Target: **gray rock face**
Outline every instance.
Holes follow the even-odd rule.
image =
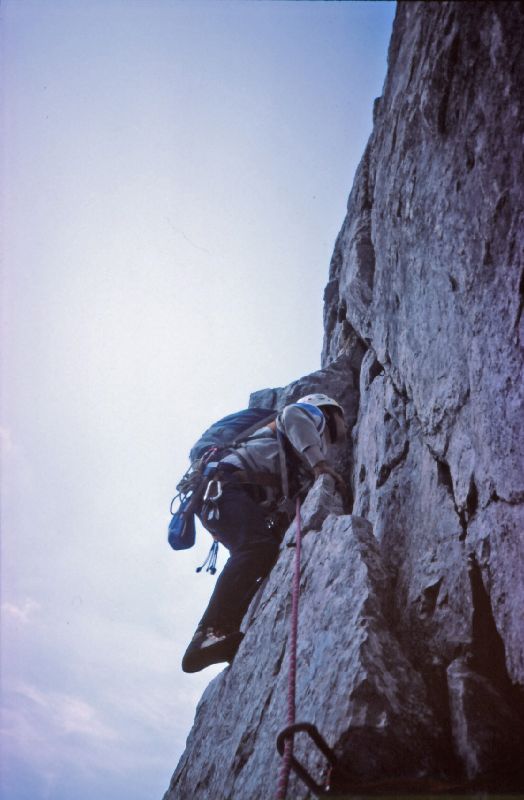
[[[524,739],[524,721],[515,708],[509,704],[503,692],[484,676],[472,670],[464,659],[457,659],[450,664],[447,671],[451,713],[453,739],[458,753],[466,767],[466,772],[469,778],[474,778],[481,772],[488,773],[492,772],[498,779],[504,773],[510,777],[515,771],[515,766],[522,759],[522,743]]]
[[[406,657],[388,621],[389,583],[370,524],[360,517],[327,514],[330,506],[341,512],[340,501],[334,496],[330,477],[319,478],[303,509],[304,532],[299,629],[297,699],[301,719],[315,724],[345,761],[350,752],[351,772],[355,779],[372,779],[377,773],[412,776],[438,769],[434,755],[441,733],[427,701],[425,683]],[[286,724],[287,644],[290,610],[289,589],[294,551],[286,546],[294,539],[294,525],[286,535],[280,557],[256,603],[255,613],[248,612],[246,635],[234,663],[211,683],[199,706],[186,751],[174,775],[166,798],[213,797],[251,800],[275,795],[280,758],[275,750],[275,735]],[[296,756],[320,779],[324,762],[316,750],[297,740]],[[290,785],[290,797],[299,798],[310,796],[304,786],[294,779]],[[208,758],[198,757],[204,748]]]
[[[337,753],[353,782],[398,779],[404,788],[427,778],[489,790],[524,790],[522,766],[524,663],[524,478],[522,349],[524,118],[522,106],[524,13],[519,2],[400,2],[389,51],[389,67],[383,94],[374,108],[374,130],[356,174],[345,220],[335,246],[325,298],[325,335],[321,370],[284,388],[257,392],[250,402],[282,405],[314,390],[333,395],[344,407],[352,432],[347,444],[332,455],[355,494],[352,516],[345,515],[328,477],[317,482],[303,507],[305,537],[299,646],[298,718],[314,723]],[[294,534],[292,525],[275,568],[243,621],[247,633],[234,663],[211,683],[198,708],[194,726],[165,800],[274,797],[279,760],[273,742],[284,721],[292,550],[285,546]],[[323,760],[297,736],[296,753],[318,777]],[[294,778],[287,796],[297,798],[312,796]]]

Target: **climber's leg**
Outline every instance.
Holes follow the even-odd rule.
[[[267,526],[264,511],[253,500],[241,485],[229,484],[224,488],[219,507],[220,517],[213,522],[212,532],[229,550],[230,556],[217,582],[209,603],[183,659],[182,668],[186,671],[196,671],[212,663],[231,660],[242,638],[238,633],[242,619],[256,590],[275,562],[279,548],[278,539]],[[221,646],[224,639],[234,632],[236,635]]]

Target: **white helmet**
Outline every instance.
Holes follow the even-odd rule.
[[[301,398],[296,402],[310,404],[326,411],[326,415],[329,433],[332,442],[342,441],[346,435],[346,427],[343,409],[338,402],[324,394],[320,393],[314,393]],[[328,413],[332,409],[337,413]]]

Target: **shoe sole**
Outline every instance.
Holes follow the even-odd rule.
[[[187,673],[192,673],[200,671],[206,667],[216,663],[227,662],[231,663],[244,636],[242,632],[234,632],[212,645],[202,648],[195,649],[192,653],[189,647],[182,660],[182,670]]]

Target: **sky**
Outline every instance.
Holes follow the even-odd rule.
[[[217,418],[247,405],[251,391],[282,385],[319,368],[322,343],[322,294],[355,171],[371,131],[373,99],[382,93],[394,2],[296,2],[253,0],[4,0],[0,3],[1,99],[1,257],[2,269],[1,476],[2,800],[143,800],[162,797],[184,746],[200,696],[220,665],[191,676],[181,673],[180,660],[216,580],[195,572],[211,542],[200,528],[194,550],[174,554],[166,540],[170,501],[194,440]]]

